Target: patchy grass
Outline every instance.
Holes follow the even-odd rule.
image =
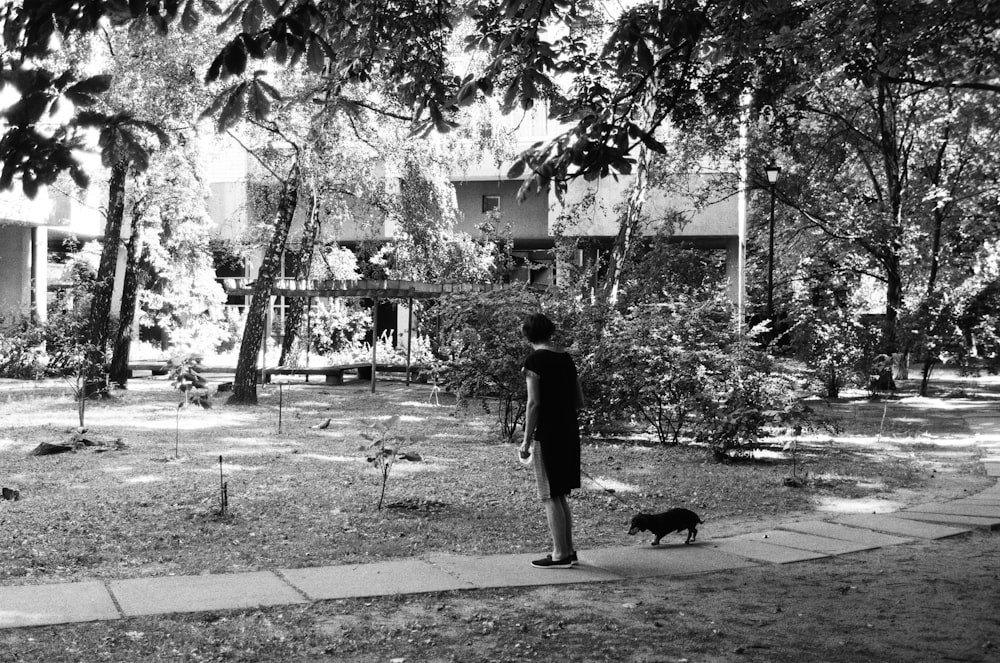
[[[373,395],[364,383],[337,387],[300,383],[262,389],[258,408],[177,409],[178,396],[164,379],[140,379],[110,400],[91,402],[87,412],[88,437],[109,443],[54,456],[29,456],[38,444],[67,442],[76,428],[76,408],[67,384],[0,381],[0,484],[20,490],[21,501],[0,503],[0,540],[8,554],[0,570],[0,584],[25,584],[66,580],[225,572],[363,562],[445,551],[472,554],[547,550],[547,532],[529,472],[518,464],[512,446],[495,442],[494,413],[433,398],[429,388],[384,381]],[[748,521],[766,524],[831,503],[874,498],[915,501],[930,491],[953,497],[986,485],[986,478],[975,472],[977,452],[957,411],[890,405],[889,427],[882,426],[882,403],[832,403],[830,411],[843,433],[803,440],[796,458],[798,473],[812,478],[804,488],[785,488],[782,479],[791,473],[790,455],[777,444],[765,461],[713,464],[705,450],[692,447],[665,448],[635,444],[588,443],[583,450],[586,484],[572,500],[580,548],[636,542],[625,533],[631,512],[685,505],[703,516],[707,537],[746,531]],[[426,438],[407,450],[419,454],[420,461],[396,461],[388,481],[385,509],[376,510],[382,478],[366,459],[366,442],[360,434],[368,424],[399,414],[401,431]],[[220,515],[220,482],[227,483],[229,512]],[[939,438],[915,437],[933,431]]]

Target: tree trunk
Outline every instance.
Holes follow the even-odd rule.
[[[882,326],[881,353],[891,359],[879,369],[877,384],[878,389],[886,391],[894,391],[896,387],[894,376],[895,355],[898,346],[897,329],[899,313],[902,307],[903,297],[902,279],[898,255],[889,247],[883,257],[883,262],[886,272],[886,293],[887,297],[886,308]]]
[[[254,289],[250,304],[234,377],[233,393],[226,403],[253,405],[257,404],[257,362],[267,318],[267,310],[270,305],[270,293],[279,270],[280,262],[297,202],[299,171],[299,165],[296,160],[283,184],[275,219],[272,236],[266,250],[263,261],[254,284]]]
[[[320,227],[317,196],[314,189],[310,194],[310,212],[305,224],[295,275],[295,279],[308,279],[311,274],[311,265]],[[279,361],[279,365],[285,366],[291,353],[293,344],[298,333],[304,314],[306,306],[306,297],[293,297],[286,307],[284,333]]]
[[[936,362],[935,358],[929,355],[924,360],[924,361],[921,373],[921,382],[919,390],[919,395],[926,398],[928,390],[930,376]]]
[[[92,297],[89,320],[89,331],[88,374],[91,379],[96,379],[102,375],[106,354],[109,332],[109,321],[124,210],[125,191],[128,166],[127,161],[123,160],[116,163],[112,168],[109,184],[109,199],[101,259]]]
[[[649,189],[648,176],[650,156],[646,147],[642,144],[637,157],[632,186],[626,201],[626,206],[619,225],[619,231],[615,239],[609,260],[608,269],[602,290],[604,300],[612,306],[617,303],[623,271],[632,254],[636,235],[640,233],[642,213]]]
[[[126,385],[129,375],[128,364],[138,291],[138,262],[140,251],[139,229],[140,213],[138,209],[133,208],[129,241],[126,246],[126,261],[118,328],[115,341],[109,374],[110,381],[122,387]]]

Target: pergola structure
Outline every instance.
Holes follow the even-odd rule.
[[[406,366],[406,384],[410,382],[413,300],[436,299],[452,294],[501,290],[506,286],[499,284],[478,284],[447,282],[443,283],[431,283],[401,280],[323,280],[278,278],[270,290],[270,297],[306,297],[311,304],[312,297],[335,298],[341,297],[370,298],[376,300],[372,316],[371,389],[374,393],[377,362],[377,346],[375,335],[378,325],[378,299],[406,299],[408,307]],[[245,279],[228,279],[223,279],[223,286],[228,294],[251,297],[254,293],[253,282]],[[265,352],[267,335],[265,331]],[[272,307],[268,306],[269,316]],[[271,325],[265,325],[266,331]]]

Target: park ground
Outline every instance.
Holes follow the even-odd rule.
[[[527,475],[513,458],[513,447],[494,438],[495,413],[477,401],[460,405],[427,387],[380,381],[375,395],[359,383],[337,387],[298,383],[264,389],[258,408],[182,409],[167,380],[142,379],[108,401],[91,403],[81,434],[69,385],[57,381],[0,383],[0,483],[20,490],[22,500],[0,502],[4,555],[0,583],[12,585],[365,562],[438,552],[474,554],[545,551],[545,527]],[[131,619],[111,622],[0,631],[2,661],[315,661],[481,661],[552,660],[612,661],[993,661],[1000,653],[1000,537],[987,531],[941,540],[902,545],[810,562],[676,578],[526,589],[507,589],[323,602],[302,606]],[[930,399],[903,393],[879,402],[857,397],[812,404],[832,425],[802,438],[793,453],[780,438],[754,462],[715,464],[702,449],[650,447],[633,439],[608,439],[585,446],[584,463],[590,477],[574,499],[580,556],[585,562],[587,547],[647,543],[626,535],[631,512],[687,505],[707,520],[698,537],[705,542],[782,522],[850,511],[889,511],[922,502],[960,498],[992,485],[978,461],[984,452],[967,423],[968,413],[995,414],[1000,434],[1000,393],[994,380],[940,381]],[[398,460],[386,482],[383,509],[377,509],[382,484],[360,431],[398,414],[395,432],[422,438],[404,445],[414,460]],[[77,441],[77,451],[50,456],[29,455],[39,444]],[[228,513],[220,513],[220,484],[227,484]],[[794,473],[805,485],[791,489],[783,480]]]

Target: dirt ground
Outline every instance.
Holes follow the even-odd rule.
[[[0,661],[511,661],[532,660],[670,662],[762,661],[1000,661],[1000,532],[976,532],[938,541],[912,543],[816,561],[674,578],[334,601],[257,610],[127,619],[111,622],[0,631]],[[166,462],[176,445],[170,397],[139,394],[91,413],[104,435],[128,435],[129,448],[95,455],[91,450],[46,461],[24,456],[45,435],[62,432],[74,413],[62,397],[5,396],[0,441],[0,480],[17,479],[28,499],[0,505],[3,585],[176,572],[221,571],[400,557],[428,550],[481,553],[535,550],[545,539],[537,505],[519,486],[518,476],[489,484],[490,492],[459,499],[446,487],[457,475],[434,468],[475,420],[435,415],[442,447],[424,446],[428,467],[389,485],[395,500],[448,496],[453,505],[443,512],[372,514],[372,483],[345,472],[343,487],[354,486],[358,502],[329,507],[322,496],[309,493],[308,472],[321,460],[326,481],[338,467],[359,468],[356,442],[314,429],[335,393],[316,404],[317,390],[305,402],[285,401],[294,433],[259,433],[261,421],[242,411],[220,411],[201,418],[212,424],[221,417],[229,429],[223,437],[216,426],[188,430],[186,460]],[[949,391],[931,399],[897,398],[890,407],[848,400],[822,405],[840,422],[837,435],[811,437],[797,453],[798,472],[810,472],[804,489],[773,489],[791,470],[787,453],[749,466],[708,464],[684,450],[655,450],[609,445],[590,448],[591,464],[601,463],[600,479],[630,501],[688,502],[714,516],[700,531],[701,546],[715,538],[763,529],[792,518],[814,518],[839,512],[885,510],[976,493],[991,484],[977,460],[982,454],[963,416],[973,409],[992,411],[998,404],[994,387],[988,394]],[[211,505],[184,493],[211,469],[221,443],[230,455],[241,449],[246,486],[257,485],[261,504],[282,506],[274,515],[261,507],[252,520],[241,492],[240,515],[206,540],[202,514]],[[628,509],[593,485],[574,501],[584,533],[580,554],[586,564],[586,545],[647,545],[618,531]],[[480,443],[464,447],[454,472],[486,477],[509,456],[507,447]],[[162,537],[141,537],[147,510],[165,524]],[[474,512],[483,532],[456,535],[455,524]],[[62,419],[39,426],[31,422],[59,409]],[[389,402],[379,398],[363,404],[361,413]],[[414,422],[426,406],[423,399],[411,406]],[[336,537],[322,533],[329,521],[339,524]],[[134,411],[125,419],[121,433],[109,427]],[[232,431],[244,417],[247,428]]]
[[[349,662],[524,661],[623,661],[646,663],[780,662],[784,661],[901,663],[950,661],[989,662],[1000,659],[1000,533],[977,532],[944,540],[908,544],[816,561],[668,579],[333,601],[302,607],[122,620],[117,622],[0,631],[0,661],[340,661]]]

